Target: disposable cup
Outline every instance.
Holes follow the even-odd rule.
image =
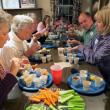
[[[88,71],[86,70],[80,70],[80,76],[82,80],[85,80],[86,79],[88,74],[87,75]]]
[[[44,55],[42,58],[41,56],[42,63],[46,63],[46,57]]]
[[[73,61],[73,57],[68,57],[69,64],[70,62],[72,65]]]
[[[53,79],[53,82],[57,85],[59,85],[61,83],[62,79],[62,67],[58,65],[52,65],[50,68]]]
[[[91,82],[86,80],[84,80],[82,81],[83,85],[83,89],[86,91],[89,91],[90,89]]]
[[[77,86],[80,82],[80,77],[79,76],[76,76],[72,77],[72,80],[73,84]]]
[[[51,61],[51,55],[47,55],[46,58],[47,56],[47,60],[48,62]]]
[[[103,79],[99,77],[96,77],[95,80],[95,87],[100,87],[103,81]]]
[[[74,60],[74,64],[78,64],[79,60],[79,58],[78,57],[74,57],[73,60]]]
[[[64,54],[64,48],[58,48],[58,55]]]
[[[65,62],[66,62],[66,55],[65,57],[62,53],[60,56],[59,54],[59,60]]]

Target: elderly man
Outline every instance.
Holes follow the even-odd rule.
[[[9,37],[10,39],[5,45],[1,50],[0,48],[0,57],[1,57],[4,68],[9,70],[10,66],[10,59],[12,59],[14,57],[22,58],[22,56],[24,56],[28,57],[38,50],[41,47],[39,43],[37,41],[36,43],[32,41],[29,45],[26,41],[26,40],[30,39],[31,36],[33,31],[33,19],[31,17],[24,15],[16,15],[13,19],[11,26],[11,31],[9,33]]]
[[[96,27],[93,20],[91,16],[88,12],[83,12],[79,15],[79,19],[78,20],[80,25],[84,30],[83,35],[79,37],[82,38],[80,40],[80,41],[79,41],[75,40],[71,40],[70,42],[70,40],[67,42],[75,44],[79,44],[82,42],[79,42],[82,41],[83,41],[85,45],[88,45],[89,44],[91,39],[96,37],[97,34]]]

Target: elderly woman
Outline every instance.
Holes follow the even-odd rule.
[[[12,59],[11,68],[10,67],[10,72],[6,72],[3,67],[1,60],[1,57],[0,60],[0,107],[1,105],[5,100],[7,96],[7,95],[16,83],[17,82],[16,75],[19,69],[20,65],[19,59],[16,58]],[[0,10],[0,48],[4,48],[3,47],[8,38],[9,25],[8,23],[9,19],[6,19],[10,17],[11,16],[2,10]]]
[[[73,50],[78,50],[84,55],[85,59],[85,61],[90,63],[92,64],[96,64],[99,68],[100,71],[104,78],[106,82],[110,85],[110,8],[106,7],[104,7],[104,8],[98,11],[95,16],[96,22],[96,26],[98,33],[99,31],[99,36],[98,36],[92,40],[88,46],[82,45],[76,46],[78,47],[73,47],[72,51]]]
[[[32,41],[28,46],[28,43],[25,41],[29,39],[30,39],[30,38],[32,34],[33,30],[32,25],[33,27],[33,19],[31,17],[24,15],[17,15],[13,18],[11,26],[11,31],[9,33],[9,37],[10,39],[6,44],[3,49],[0,50],[0,57],[2,58],[2,62],[4,67],[9,70],[10,68],[10,59],[14,57],[22,58],[22,56],[24,56],[28,57],[38,50],[41,47],[39,43],[37,41],[36,43]]]

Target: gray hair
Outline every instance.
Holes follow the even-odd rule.
[[[29,27],[32,26],[33,22],[33,19],[31,17],[24,15],[15,15],[12,21],[11,28],[12,31],[17,34],[21,32],[23,28],[24,29],[25,27]]]
[[[1,24],[7,23],[8,24],[10,20],[9,17],[10,19],[11,15],[4,11],[0,9],[0,27],[1,29]]]

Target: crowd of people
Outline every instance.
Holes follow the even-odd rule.
[[[51,19],[49,15],[45,15],[42,21],[38,21],[40,20],[34,14],[20,15],[16,15],[13,17],[9,14],[6,12],[2,10],[0,10],[0,104],[2,104],[6,99],[8,94],[16,83],[17,83],[17,79],[16,76],[18,72],[20,69],[20,65],[24,56],[27,58],[41,48],[42,45],[45,41],[51,28],[50,21]],[[75,31],[78,38],[76,39],[71,40],[67,40],[68,43],[73,44],[77,44],[77,46],[69,48],[69,51],[79,51],[83,54],[85,62],[96,65],[99,69],[104,78],[108,85],[110,84],[110,43],[110,13],[110,8],[106,6],[105,7],[98,11],[95,15],[95,21],[94,21],[92,16],[87,12],[81,12],[78,19],[79,23],[79,26],[83,29],[83,33],[79,35],[76,31]],[[64,17],[60,17],[60,19],[59,19],[53,23],[53,26],[55,30],[56,30],[62,26],[62,25],[69,31],[70,27],[74,29],[74,25],[70,25],[67,21],[66,23]],[[27,42],[30,38],[31,40],[32,41],[28,42]]]

